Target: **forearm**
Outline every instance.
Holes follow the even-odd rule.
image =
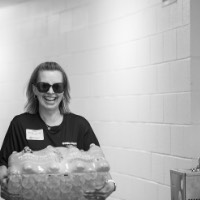
[[[113,191],[117,190],[116,189],[116,184],[114,180],[113,180],[111,175],[108,171],[107,179],[107,183],[112,187],[113,185]]]
[[[0,167],[0,182],[5,178],[7,177],[8,172],[7,171],[7,167],[3,165],[1,166]]]
[[[112,180],[111,174],[108,172],[107,179],[108,180]]]

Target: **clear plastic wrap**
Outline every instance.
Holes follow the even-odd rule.
[[[105,186],[107,178],[108,172],[96,172],[94,173],[73,173],[68,175],[54,174],[30,174],[14,175],[10,175],[2,184],[1,197],[7,200],[69,200],[85,200],[84,195],[85,192],[92,192],[96,190],[99,190]]]
[[[80,200],[85,200],[84,195],[85,192],[93,192],[104,187],[108,178],[108,173],[110,168],[100,147],[91,144],[89,151],[83,151],[71,146],[67,148],[63,147],[55,147],[49,146],[41,151],[33,151],[27,147],[21,152],[13,152],[9,158],[8,165],[8,178],[3,180],[1,187],[1,197],[7,200]]]

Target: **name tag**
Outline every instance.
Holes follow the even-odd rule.
[[[44,136],[43,129],[38,130],[26,129],[26,139],[29,140],[44,140]]]

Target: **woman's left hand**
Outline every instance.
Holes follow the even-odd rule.
[[[86,199],[91,200],[105,200],[110,194],[111,196],[111,193],[115,191],[115,184],[112,182],[106,182],[104,187],[103,188],[99,190],[95,190],[94,192],[85,192],[85,195],[84,195]]]

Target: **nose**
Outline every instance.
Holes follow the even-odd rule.
[[[49,91],[48,89],[47,93],[54,93],[52,86],[50,86]]]

